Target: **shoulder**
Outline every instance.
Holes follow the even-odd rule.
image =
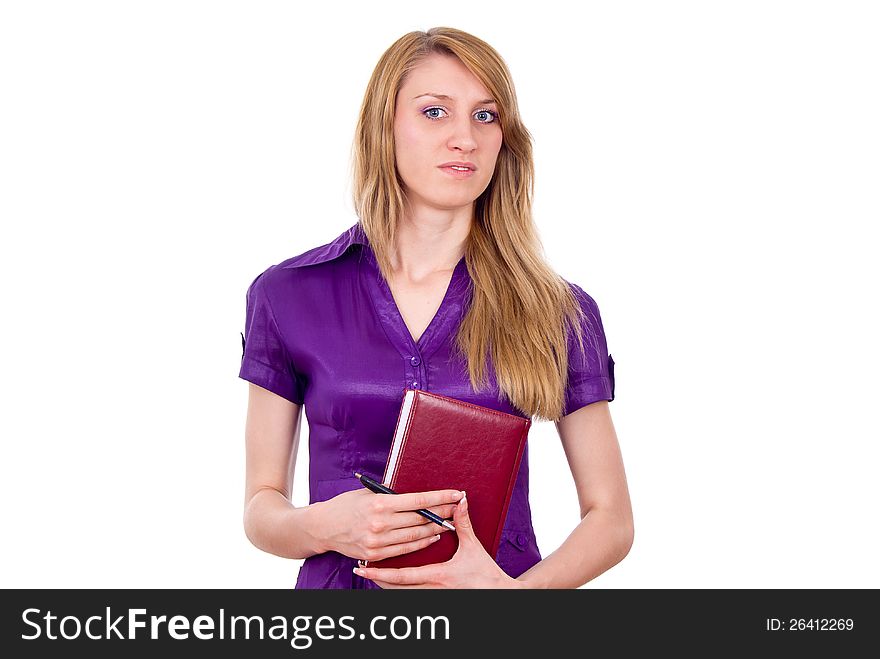
[[[333,269],[319,265],[343,262],[368,243],[361,225],[357,223],[331,241],[276,264],[271,265],[260,273],[252,280],[250,288],[274,289],[288,285],[294,281],[316,277]]]
[[[360,224],[357,223],[347,229],[330,242],[313,248],[297,256],[292,257],[276,265],[275,268],[282,270],[292,270],[334,261],[346,255],[353,246],[362,246],[367,244],[366,236]]]
[[[563,280],[568,286],[575,298],[579,303],[584,313],[592,315],[598,315],[599,311],[598,306],[594,298],[589,294],[580,286],[563,278]]]
[[[579,320],[579,330],[582,336],[584,349],[589,350],[592,359],[601,361],[608,350],[603,319],[598,305],[594,297],[588,293],[578,284],[565,280],[580,307]],[[575,345],[580,345],[574,332],[569,331],[567,334],[569,342],[569,347],[572,351]]]

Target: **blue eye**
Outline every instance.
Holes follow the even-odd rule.
[[[480,121],[479,123],[487,124],[497,122],[499,115],[495,112],[487,109],[477,110],[476,115],[487,115],[491,117],[491,120],[487,121]],[[433,121],[436,121],[443,117],[435,116],[431,116],[427,114],[436,110],[447,112],[444,108],[437,106],[433,106],[422,111],[426,118]]]

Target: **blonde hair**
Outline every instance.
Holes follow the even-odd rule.
[[[455,346],[467,362],[471,385],[476,392],[486,385],[487,353],[491,359],[500,392],[526,416],[557,421],[564,410],[568,371],[567,333],[573,329],[583,353],[581,323],[586,314],[567,283],[547,265],[532,215],[534,168],[531,137],[520,118],[513,81],[504,61],[490,45],[466,32],[446,27],[433,27],[426,32],[412,31],[394,42],[379,59],[366,88],[352,146],[352,195],[359,221],[370,242],[383,278],[391,280],[391,253],[397,228],[406,205],[403,185],[396,168],[393,124],[397,94],[410,71],[432,52],[456,56],[485,87],[497,103],[503,138],[492,179],[484,192],[474,201],[474,217],[465,250],[466,265],[472,279],[471,304],[455,338]]]

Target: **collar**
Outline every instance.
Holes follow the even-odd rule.
[[[288,260],[281,266],[283,269],[303,267],[333,260],[343,255],[353,245],[357,244],[369,246],[369,242],[365,233],[359,222],[358,222],[340,235],[330,243],[316,247]]]

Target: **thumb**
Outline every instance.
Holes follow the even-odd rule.
[[[460,540],[464,538],[471,538],[476,540],[476,536],[469,516],[469,510],[466,492],[455,508],[453,514],[453,521]]]

